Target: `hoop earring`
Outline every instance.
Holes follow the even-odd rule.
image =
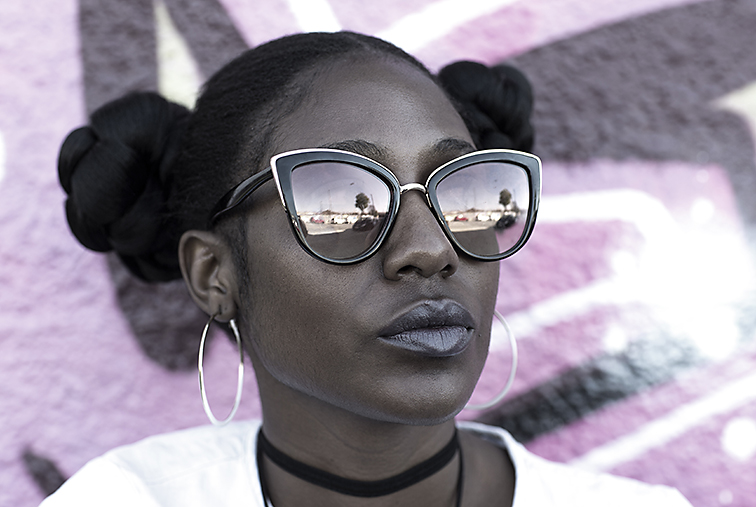
[[[234,319],[229,320],[229,324],[235,337],[239,355],[239,363],[237,377],[237,390],[234,405],[228,416],[222,421],[217,419],[210,408],[205,387],[203,363],[205,343],[210,325],[218,314],[217,312],[210,317],[203,330],[200,344],[198,361],[199,383],[200,392],[205,412],[211,423],[216,426],[223,426],[229,423],[233,418],[239,407],[241,399],[243,386],[244,367],[243,358],[243,351],[241,339],[239,331]]]
[[[499,404],[506,395],[512,386],[516,373],[518,361],[518,352],[516,340],[509,326],[503,317],[498,311],[494,310],[494,316],[499,320],[506,330],[510,344],[512,357],[512,365],[508,379],[503,389],[499,392],[495,398],[483,404],[467,404],[464,408],[464,410],[475,410],[480,411],[489,409]]]

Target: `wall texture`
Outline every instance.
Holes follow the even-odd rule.
[[[461,414],[505,426],[539,455],[577,465],[678,487],[696,506],[751,506],[756,495],[756,290],[754,283],[756,194],[756,1],[612,0],[387,0],[367,3],[354,0],[36,0],[4,0],[0,6],[0,367],[0,506],[33,506],[61,480],[107,449],[157,433],[205,423],[193,368],[203,317],[191,306],[181,284],[155,287],[137,282],[113,259],[86,251],[72,239],[65,222],[55,168],[58,147],[69,130],[85,122],[87,112],[131,89],[156,89],[172,99],[189,104],[203,79],[245,48],[285,34],[305,30],[349,29],[383,36],[413,53],[435,70],[454,59],[515,63],[532,78],[536,95],[537,153],[544,159],[544,198],[536,232],[525,250],[502,264],[498,308],[507,317],[521,344],[520,370],[509,400],[488,414]],[[231,343],[219,338],[212,343],[208,361],[213,403],[231,405],[235,373]],[[496,330],[491,355],[475,400],[494,394],[509,371],[507,344]],[[241,409],[242,418],[260,415],[251,377]]]

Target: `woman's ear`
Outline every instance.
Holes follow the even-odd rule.
[[[182,274],[191,295],[196,304],[209,315],[217,314],[216,320],[224,322],[236,317],[237,295],[236,273],[230,246],[219,235],[209,231],[189,230],[182,235],[179,244],[179,259]]]

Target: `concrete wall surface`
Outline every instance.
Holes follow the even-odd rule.
[[[157,90],[172,99],[190,105],[203,79],[244,49],[295,31],[348,29],[382,36],[414,54],[433,70],[457,59],[514,63],[531,78],[536,97],[534,150],[544,161],[543,201],[536,231],[526,249],[502,263],[497,308],[508,320],[520,343],[520,367],[511,395],[491,413],[460,415],[504,426],[533,451],[549,459],[677,487],[695,506],[752,506],[756,497],[756,290],[754,283],[756,206],[756,0],[640,0],[628,3],[605,0],[265,0],[3,0],[0,4],[0,384],[0,507],[34,506],[58,483],[104,451],[154,434],[207,423],[199,400],[194,362],[204,318],[189,301],[181,282],[156,287],[136,281],[114,258],[84,250],[68,232],[56,170],[58,148],[69,131],[85,123],[89,111],[129,90]],[[232,344],[219,338],[212,341],[206,365],[214,387],[212,403],[231,405],[235,375]],[[509,370],[509,352],[502,331],[494,329],[491,355],[473,400],[483,400],[497,391]],[[239,417],[259,417],[260,411],[251,374]]]

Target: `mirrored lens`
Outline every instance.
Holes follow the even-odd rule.
[[[329,259],[342,260],[354,258],[369,250],[379,237],[384,228],[391,196],[388,186],[377,176],[359,167],[341,162],[315,162],[296,167],[292,173],[292,189],[297,215],[308,246],[315,252]]]
[[[450,230],[462,247],[472,253],[483,256],[492,256],[511,250],[522,237],[525,232],[530,202],[529,180],[526,171],[519,166],[511,163],[494,161],[477,163],[463,168],[445,177],[437,186],[437,198],[446,222]]]

